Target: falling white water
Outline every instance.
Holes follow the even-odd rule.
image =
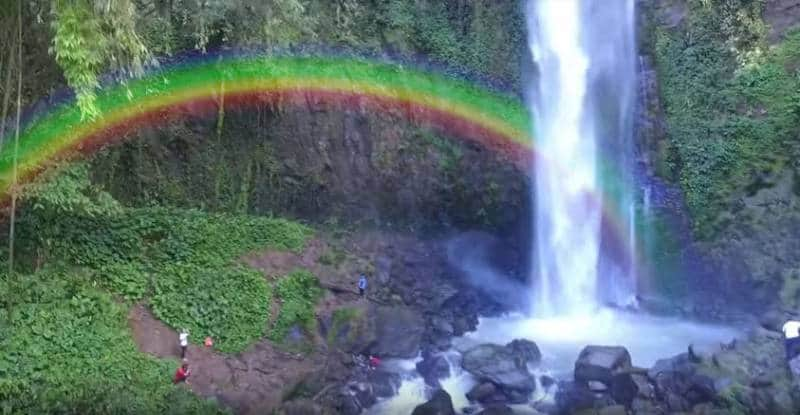
[[[535,194],[535,289],[534,312],[537,316],[591,313],[601,300],[619,303],[628,301],[635,289],[634,275],[635,225],[631,193],[632,181],[630,126],[632,104],[635,63],[634,57],[633,0],[613,0],[598,2],[575,0],[529,0],[527,11],[530,47],[538,72],[530,94],[538,159],[534,162]],[[603,229],[601,215],[604,204],[612,207],[615,228]],[[614,237],[606,240],[605,232]],[[598,165],[601,159],[609,165]],[[618,254],[602,255],[607,251]],[[608,151],[613,157],[604,157]]]

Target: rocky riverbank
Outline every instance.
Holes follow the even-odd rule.
[[[478,344],[457,353],[452,347],[453,339],[475,329],[480,315],[496,315],[508,309],[492,299],[492,294],[475,287],[448,258],[449,238],[422,240],[406,235],[373,231],[352,233],[319,249],[317,261],[325,263],[327,253],[342,250],[344,259],[336,265],[319,266],[318,272],[329,291],[319,310],[319,337],[324,343],[325,364],[300,380],[279,408],[282,414],[359,414],[384,399],[395,395],[404,379],[390,368],[370,370],[353,360],[353,355],[373,354],[384,358],[417,359],[416,371],[425,382],[429,401],[413,411],[416,415],[468,413],[499,414],[528,413],[563,414],[795,414],[800,408],[800,390],[790,374],[783,355],[782,336],[775,328],[784,316],[771,316],[732,343],[722,344],[703,354],[687,347],[686,352],[659,360],[650,367],[635,367],[630,352],[619,344],[588,346],[575,358],[573,377],[556,379],[542,374],[540,345],[531,340],[517,340],[504,344]],[[448,396],[441,382],[452,375],[453,366],[470,374],[476,385],[459,396]],[[366,269],[371,277],[368,299],[359,303],[351,286],[359,269]],[[486,246],[503,247],[501,240],[489,238]],[[470,404],[466,407],[453,407],[453,402],[463,402],[465,397]],[[466,238],[476,246],[475,234]]]
[[[796,414],[800,409],[800,382],[791,373],[784,357],[781,333],[762,327],[756,327],[743,338],[720,346],[709,354],[696,353],[690,345],[685,353],[659,360],[650,368],[635,367],[627,350],[621,346],[587,346],[576,359],[572,379],[556,382],[545,375],[534,381],[538,349],[533,342],[515,343],[504,346],[485,344],[466,352],[461,365],[478,379],[478,384],[467,393],[468,400],[482,406],[471,408],[453,408],[447,393],[440,390],[434,392],[430,401],[416,408],[414,415],[467,413],[494,414],[524,413],[600,415],[647,414]],[[550,396],[532,403],[527,399],[537,385],[544,390],[538,396]]]

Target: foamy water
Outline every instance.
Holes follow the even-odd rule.
[[[463,351],[482,343],[505,344],[513,340],[522,338],[536,342],[543,356],[542,363],[534,370],[536,375],[547,374],[558,379],[571,379],[575,361],[585,345],[620,345],[626,347],[631,354],[634,365],[647,368],[652,366],[658,359],[670,357],[686,351],[690,343],[698,353],[709,352],[739,336],[740,331],[732,327],[699,323],[673,318],[631,313],[613,309],[601,309],[591,315],[544,318],[531,318],[518,313],[496,318],[480,318],[477,330],[453,340],[454,349]],[[426,387],[423,379],[408,371],[397,396],[382,401],[368,410],[367,414],[410,414],[416,406],[426,401]],[[451,364],[451,377],[441,381],[441,386],[451,395],[457,414],[470,405],[465,395],[476,383],[476,379],[461,369],[458,354],[452,351],[444,354]],[[548,396],[540,388],[531,398],[535,400],[552,400],[552,394]],[[519,413],[536,413],[527,405],[518,405],[513,409]],[[405,367],[410,368],[415,361],[406,361]]]
[[[461,350],[483,343],[505,344],[519,337],[536,342],[544,356],[540,368],[561,378],[571,375],[577,356],[586,345],[618,345],[626,347],[631,354],[634,365],[641,367],[650,367],[659,359],[672,356],[687,351],[688,345],[693,344],[696,352],[707,352],[718,347],[723,342],[728,343],[740,333],[735,328],[694,322],[676,318],[662,317],[613,309],[599,309],[595,313],[581,316],[560,316],[545,318],[531,318],[518,313],[496,318],[480,318],[477,330],[454,340],[454,346]]]

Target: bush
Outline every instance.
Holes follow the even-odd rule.
[[[188,328],[193,340],[197,341],[208,335],[214,337],[218,349],[224,352],[239,352],[266,333],[271,288],[260,273],[236,262],[244,253],[261,248],[300,250],[311,233],[308,227],[285,219],[209,213],[196,210],[157,207],[123,208],[100,189],[94,188],[86,178],[87,170],[79,165],[65,169],[64,174],[32,186],[20,216],[18,237],[23,257],[33,257],[42,251],[50,262],[63,263],[85,269],[92,281],[128,301],[140,301],[149,297],[155,315],[174,328]]]
[[[800,58],[800,34],[792,32],[782,44],[766,52],[764,24],[760,17],[761,3],[744,0],[732,0],[725,2],[691,2],[690,14],[679,29],[657,29],[655,36],[655,53],[667,123],[667,132],[673,153],[667,156],[678,175],[693,221],[695,233],[702,238],[712,238],[731,224],[730,213],[735,212],[738,201],[768,184],[768,178],[783,170],[800,152],[800,148],[794,138],[800,131],[800,79],[796,75],[796,64]]]
[[[291,272],[277,282],[275,292],[281,303],[279,314],[270,334],[270,338],[274,341],[279,342],[283,341],[291,328],[297,325],[309,331],[313,330],[316,323],[314,311],[316,304],[322,293],[319,281],[313,274],[306,270],[299,269]]]
[[[153,358],[138,351],[127,326],[125,307],[114,301],[109,294],[93,287],[89,278],[63,269],[47,269],[20,279],[13,292],[8,292],[3,285],[2,296],[14,295],[16,300],[10,316],[10,325],[0,339],[0,347],[3,351],[0,362],[0,405],[4,413],[123,414],[156,413],[223,413],[213,402],[205,401],[185,392],[175,390],[170,380],[179,362]]]

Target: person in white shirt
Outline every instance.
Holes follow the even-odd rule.
[[[179,341],[181,349],[181,358],[184,359],[186,354],[186,352],[188,345],[188,331],[185,329],[183,329],[180,334],[179,337]]]
[[[783,325],[782,329],[785,339],[785,347],[787,360],[790,360],[800,354],[800,321],[790,320]]]

